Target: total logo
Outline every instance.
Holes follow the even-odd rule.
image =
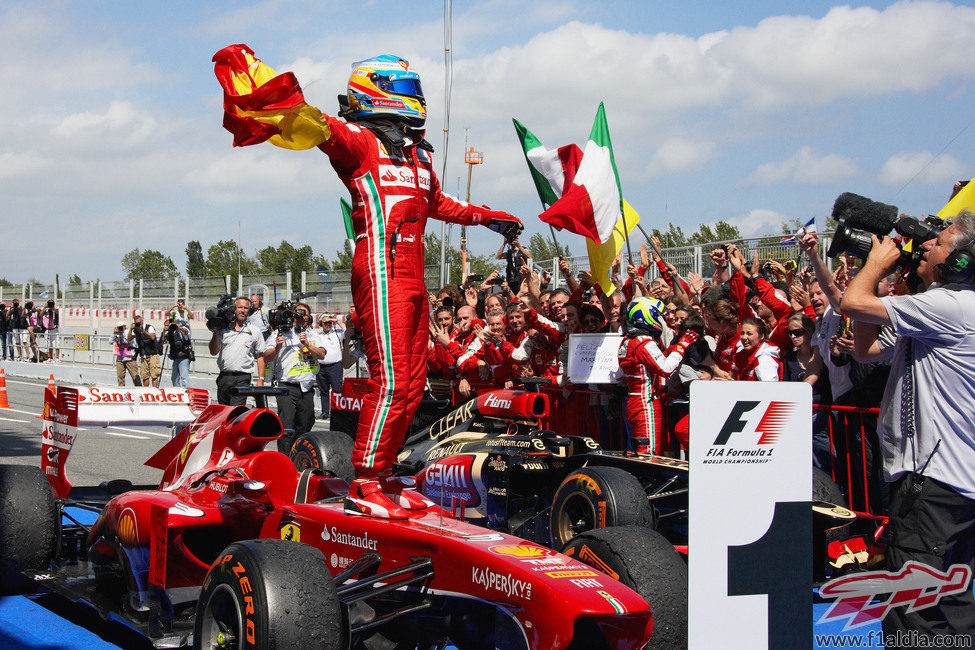
[[[798,411],[798,403],[772,400],[761,410],[757,409],[763,402],[754,400],[740,400],[735,403],[711,446],[706,453],[704,464],[763,464],[771,461],[779,436],[783,433]]]
[[[333,392],[331,396],[331,407],[341,410],[348,411],[353,411],[357,412],[361,410],[362,404],[361,398],[349,397],[345,397],[339,394]]]
[[[325,526],[321,534],[322,541],[350,546],[367,550],[377,550],[378,541],[370,537],[368,532],[361,535],[343,532],[334,527]]]

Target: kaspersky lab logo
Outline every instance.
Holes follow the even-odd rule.
[[[764,402],[752,400],[740,400],[735,403],[711,446],[707,451],[704,464],[760,464],[769,462],[774,452],[776,442],[795,413],[798,406],[795,402],[770,401],[760,416],[757,407]]]

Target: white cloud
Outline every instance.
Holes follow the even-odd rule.
[[[901,186],[913,181],[934,184],[941,184],[948,185],[961,178],[967,179],[972,175],[969,167],[953,156],[944,154],[935,158],[933,153],[926,152],[901,152],[890,157],[883,165],[881,169],[881,182],[890,186]]]
[[[673,138],[660,145],[654,153],[647,167],[648,174],[652,177],[675,173],[682,173],[699,170],[703,165],[714,157],[716,148],[714,143],[677,138]]]
[[[737,227],[743,238],[757,237],[780,233],[782,224],[788,221],[787,216],[773,210],[765,209],[754,209],[745,214],[725,219],[730,225]]]
[[[184,177],[181,182],[196,192],[207,202],[214,205],[261,204],[278,201],[333,195],[339,192],[344,193],[326,157],[316,150],[301,152],[278,150],[268,144],[263,148],[235,149],[221,153]]]
[[[818,155],[808,146],[800,149],[788,159],[766,163],[758,166],[748,178],[747,183],[757,185],[767,185],[784,182],[789,182],[800,185],[822,185],[859,175],[859,169],[855,161],[839,154]]]
[[[69,147],[97,147],[102,153],[108,149],[117,150],[131,149],[148,143],[150,139],[159,139],[164,135],[155,119],[148,111],[138,108],[129,101],[113,101],[103,113],[84,112],[67,115],[53,128],[52,133],[60,142]]]

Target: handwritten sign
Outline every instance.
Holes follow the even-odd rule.
[[[599,333],[595,334],[571,334],[569,339],[568,375],[570,381],[574,383],[616,383],[616,379],[619,373],[618,352],[623,336],[618,334]]]

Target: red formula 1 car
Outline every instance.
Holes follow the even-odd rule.
[[[145,463],[164,471],[158,490],[129,490],[119,481],[106,487],[119,493],[105,502],[72,499],[63,471],[63,441],[77,435],[80,417],[77,388],[64,387],[45,396],[45,456],[56,459],[59,468],[46,473],[31,467],[0,466],[0,588],[45,588],[86,603],[144,633],[158,647],[188,645],[198,648],[415,648],[442,648],[449,642],[460,648],[639,648],[649,640],[652,627],[651,609],[636,592],[576,559],[501,532],[488,531],[446,515],[433,504],[400,521],[345,514],[342,499],[349,487],[344,480],[312,469],[298,472],[286,456],[263,448],[282,434],[281,422],[271,410],[211,405]],[[62,515],[73,506],[100,512],[94,525],[62,524]],[[632,547],[639,553],[638,533]]]

